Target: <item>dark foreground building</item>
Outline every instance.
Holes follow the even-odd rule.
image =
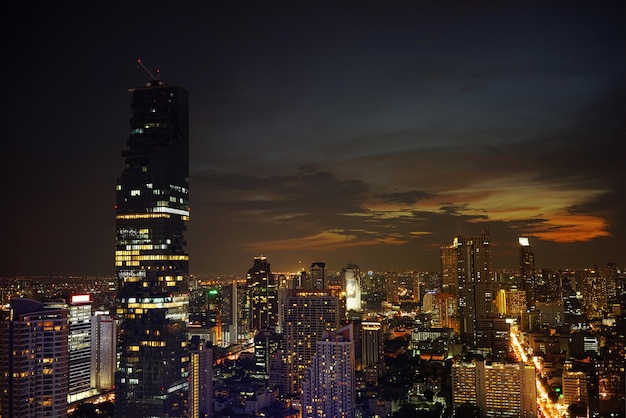
[[[116,316],[120,321],[118,344],[119,365],[115,379],[116,390],[115,411],[117,417],[187,417],[188,366],[189,352],[187,342],[188,290],[188,257],[183,236],[189,216],[189,163],[188,92],[180,86],[170,86],[155,77],[146,86],[129,89],[132,94],[130,132],[126,148],[123,153],[124,167],[116,187],[116,245],[115,260],[118,290]]]

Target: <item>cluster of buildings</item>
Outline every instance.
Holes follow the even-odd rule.
[[[407,402],[425,411],[436,403],[438,416],[451,416],[456,411],[474,408],[480,416],[538,417],[546,414],[540,405],[543,392],[567,416],[624,416],[624,370],[626,363],[624,322],[625,272],[613,265],[581,271],[537,271],[529,239],[520,238],[520,269],[512,274],[492,270],[489,233],[454,237],[452,245],[442,248],[440,274],[363,272],[354,264],[331,273],[324,262],[312,262],[310,269],[292,273],[272,273],[267,256],[256,256],[245,277],[212,284],[190,278],[184,235],[189,215],[189,136],[187,91],[154,78],[145,86],[132,89],[130,135],[123,153],[124,168],[116,185],[116,234],[114,295],[109,310],[96,310],[90,294],[69,294],[66,298],[41,301],[14,297],[0,315],[0,417],[66,417],[70,406],[100,396],[114,401],[116,417],[209,417],[232,416],[323,417],[392,416]],[[411,359],[429,364],[420,381],[412,382],[410,376],[389,376],[389,365]],[[249,361],[243,374],[232,363]],[[405,378],[398,391],[392,390],[399,377]]]

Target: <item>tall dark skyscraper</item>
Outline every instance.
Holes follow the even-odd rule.
[[[531,312],[535,307],[535,303],[537,298],[536,293],[537,284],[536,281],[534,254],[528,238],[522,237],[519,238],[520,250],[520,273],[523,289],[526,295],[526,309]]]
[[[476,346],[476,318],[488,318],[493,314],[494,294],[494,280],[491,265],[491,256],[489,244],[490,239],[488,233],[477,236],[458,236],[454,238],[453,246],[456,250],[458,282],[458,307],[461,339],[472,346]]]
[[[118,345],[119,365],[115,378],[116,392],[115,412],[117,417],[187,417],[188,363],[187,323],[188,315],[188,256],[183,235],[189,216],[189,157],[188,92],[180,86],[170,86],[155,76],[145,87],[132,88],[130,132],[123,155],[124,167],[116,187],[116,243],[115,262],[118,286],[116,315],[120,322]]]
[[[265,256],[259,256],[254,258],[254,264],[247,272],[248,303],[250,323],[250,330],[255,331],[266,329],[274,330],[277,324],[278,313],[277,292],[277,286],[275,278],[271,272],[270,264]]]

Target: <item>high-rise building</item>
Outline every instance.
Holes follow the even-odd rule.
[[[299,392],[301,381],[309,364],[315,353],[316,342],[322,337],[324,331],[332,331],[337,329],[339,324],[339,298],[320,291],[313,292],[309,291],[296,291],[285,298],[283,321],[283,345],[284,381],[282,385],[282,393],[293,395]]]
[[[346,310],[348,311],[352,310],[359,311],[361,310],[361,296],[360,273],[358,266],[354,265],[350,265],[343,270],[344,282],[346,293]]]
[[[475,325],[476,318],[483,318],[491,316],[494,311],[495,290],[491,264],[491,255],[489,243],[489,235],[484,232],[479,236],[458,236],[453,239],[453,247],[456,251],[459,297],[457,309],[459,317],[460,332],[462,340],[472,346],[476,344]]]
[[[91,387],[101,391],[106,391],[114,388],[115,381],[117,332],[116,322],[108,313],[100,312],[95,312],[91,319],[91,374],[90,383]]]
[[[576,404],[581,402],[586,404],[588,400],[587,382],[588,378],[587,373],[581,370],[574,370],[572,362],[566,361],[563,367],[562,379],[563,399],[563,404],[568,406]]]
[[[522,283],[522,287],[526,294],[526,310],[531,311],[534,309],[536,300],[537,299],[536,294],[537,285],[536,280],[535,263],[534,254],[528,238],[524,237],[519,237],[518,241],[520,245],[520,274]]]
[[[67,417],[69,372],[68,339],[69,332],[68,321],[68,310],[60,308],[45,308],[42,303],[28,299],[13,299],[9,310],[1,312],[0,333],[0,416],[15,418],[41,418],[45,417],[62,418]]]
[[[281,335],[271,330],[266,329],[258,332],[254,337],[254,350],[255,364],[253,374],[254,377],[261,379],[269,380],[274,368],[280,367],[280,350],[282,338]]]
[[[334,332],[325,332],[316,344],[316,352],[302,382],[302,416],[308,418],[336,417],[351,418],[355,417],[355,406],[356,402],[355,389],[355,362],[354,343],[352,323]]]
[[[442,283],[442,292],[451,294],[456,298],[458,298],[458,293],[457,250],[454,245],[444,247],[440,248],[441,271]]]
[[[270,265],[265,256],[258,256],[254,258],[254,265],[248,270],[247,277],[247,284],[249,299],[250,325],[250,330],[254,331],[258,331],[262,329],[275,329],[277,322],[278,314],[277,287],[275,279],[271,272]]]
[[[69,382],[68,403],[72,403],[93,395],[91,388],[91,352],[92,348],[91,327],[91,295],[87,294],[76,294],[70,296],[68,307],[69,311],[68,319],[69,323]]]
[[[313,289],[318,289],[322,290],[326,289],[326,262],[313,262],[311,265],[311,280]]]
[[[361,338],[361,367],[364,368],[380,365],[383,361],[384,345],[383,331],[381,322],[377,320],[372,320],[368,321],[363,321],[360,328]]]
[[[537,399],[535,375],[535,369],[533,365],[521,363],[506,363],[475,361],[469,362],[455,362],[452,367],[452,382],[453,404],[455,408],[467,403],[478,406],[481,411],[481,417],[508,416],[512,417],[531,418],[537,417]]]
[[[192,337],[190,342],[189,393],[189,416],[193,418],[212,418],[213,387],[213,351],[212,344],[204,341],[197,337]]]
[[[116,240],[115,265],[118,285],[116,319],[120,321],[118,345],[119,364],[115,381],[116,393],[115,412],[117,417],[164,416],[185,416],[188,382],[188,346],[187,333],[188,311],[188,255],[185,251],[184,233],[189,216],[189,130],[188,92],[180,86],[171,86],[155,77],[146,86],[129,89],[132,94],[130,132],[123,155],[124,167],[116,186]]]

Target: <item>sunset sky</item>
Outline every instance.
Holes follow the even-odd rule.
[[[93,3],[47,2],[35,9],[31,3],[19,4],[2,30],[5,41],[2,175],[4,234],[0,275],[114,275],[115,183],[123,167],[122,153],[129,131],[131,88],[144,85],[150,78],[135,63],[140,58],[169,84],[182,84],[190,93],[191,220],[186,234],[193,275],[232,274],[245,275],[255,255],[266,255],[274,271],[293,271],[323,260],[331,271],[355,263],[365,270],[440,270],[440,247],[450,245],[454,236],[490,231],[494,268],[518,267],[518,236],[530,237],[538,268],[584,268],[612,261],[626,267],[625,20],[624,1],[443,1],[268,1],[182,2],[146,1]]]

